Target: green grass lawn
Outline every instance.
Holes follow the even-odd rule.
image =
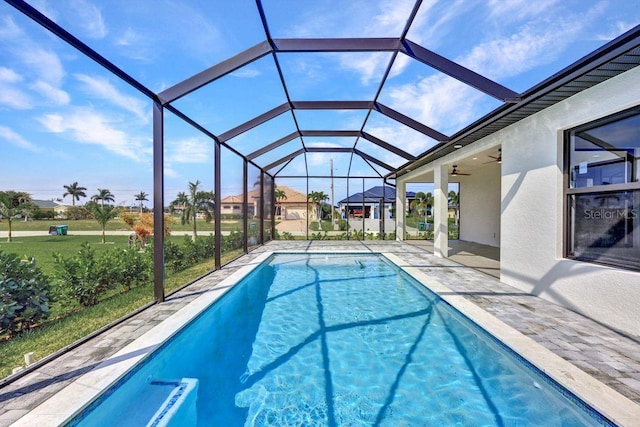
[[[59,253],[67,258],[73,255],[80,249],[82,243],[88,242],[98,255],[114,247],[128,248],[128,236],[106,236],[106,244],[102,244],[100,235],[91,236],[83,235],[68,235],[66,236],[41,236],[15,237],[12,242],[0,241],[0,250],[9,253],[14,253],[24,259],[35,258],[37,266],[48,276],[53,276],[55,267],[53,253]],[[173,235],[168,238],[177,243],[181,243],[184,239],[184,235]]]
[[[50,226],[64,225],[68,225],[68,232],[72,233],[75,231],[94,231],[98,233],[101,231],[100,227],[97,221],[93,220],[36,220],[28,221],[14,220],[12,223],[12,231],[40,231],[47,232]],[[242,230],[242,220],[238,219],[224,219],[220,222],[222,231]],[[120,219],[116,218],[108,222],[106,226],[106,231],[130,231],[130,227]],[[180,216],[172,216],[174,221],[170,229],[176,232],[191,231],[194,226],[190,223],[181,224]],[[208,233],[214,231],[214,222],[207,223],[205,220],[197,219],[197,228],[198,232]],[[8,223],[5,219],[0,222],[0,231],[8,231]],[[259,222],[259,218],[251,221]]]
[[[51,305],[52,316],[39,327],[11,340],[0,339],[0,378],[10,375],[13,368],[23,364],[23,355],[34,350],[36,359],[40,359],[74,342],[100,328],[153,301],[153,284],[150,280],[147,284],[136,287],[125,293],[121,293],[119,288],[110,290],[102,296],[99,304],[91,307],[69,306],[62,307],[57,301]],[[89,242],[98,254],[110,248],[127,246],[127,236],[108,236],[109,244],[101,244],[99,236],[40,236],[20,238],[12,243],[0,243],[0,250],[7,252],[14,252],[21,256],[35,257],[37,265],[49,276],[53,276],[55,265],[51,254],[58,252],[68,257],[76,253],[83,241]],[[176,273],[166,270],[165,293],[169,293],[189,282],[215,269],[213,258]],[[226,263],[242,254],[242,250],[235,250],[222,254],[222,264]],[[170,236],[170,239],[180,243],[186,237],[182,236]]]

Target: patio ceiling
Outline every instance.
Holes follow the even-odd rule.
[[[151,90],[136,73],[120,66],[46,16],[44,12],[22,0],[5,0],[165,108],[274,177],[295,176],[286,166],[302,158],[307,175],[323,175],[309,159],[312,154],[344,159],[343,176],[363,175],[362,169],[354,170],[356,163],[364,167],[366,176],[391,179],[498,130],[572,95],[640,64],[640,25],[573,63],[529,89],[507,87],[508,78],[493,78],[464,64],[458,53],[427,48],[430,42],[422,37],[421,29],[430,6],[420,1],[399,3],[386,11],[403,24],[392,29],[363,28],[350,30],[365,37],[315,35],[307,28],[312,37],[282,37],[285,11],[270,1],[240,2],[237,9],[248,15],[246,27],[235,30],[250,32],[252,44],[210,66],[158,91]],[[460,111],[467,111],[466,103],[475,103],[474,114],[466,114],[446,122],[432,119],[397,100],[401,85],[391,81],[407,70],[417,76],[426,75],[434,85],[432,92],[443,92]],[[337,82],[325,79],[328,69],[346,68],[344,58],[358,58],[369,67],[365,78],[335,90]],[[259,73],[262,79],[254,88],[255,96],[247,96],[235,76]],[[239,123],[210,121],[212,112],[223,108],[238,109]],[[299,78],[299,58],[308,58],[304,64],[318,68],[314,78]],[[291,16],[303,25],[306,14],[291,3]],[[485,64],[500,63],[502,57],[485,58]],[[429,102],[429,98],[418,96],[414,103]],[[324,93],[327,99],[309,98]],[[309,92],[311,86],[321,86],[320,90]],[[118,6],[106,3],[104,9]],[[173,60],[181,59],[178,51]],[[212,10],[201,10],[203,15]]]

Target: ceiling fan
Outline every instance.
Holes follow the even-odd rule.
[[[487,156],[491,158],[494,159],[488,162],[484,162],[483,164],[492,163],[497,162],[495,163],[500,163],[502,162],[501,149],[500,147],[498,150],[498,157],[489,155]]]
[[[471,174],[466,173],[462,173],[457,170],[457,165],[453,165],[452,168],[452,170],[450,174],[452,176],[470,176]]]

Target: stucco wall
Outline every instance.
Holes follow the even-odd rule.
[[[500,165],[496,163],[475,170],[472,177],[466,177],[460,180],[460,240],[479,243],[494,246],[499,246],[500,238],[500,209],[501,205],[500,180]]]
[[[486,138],[501,141],[503,155],[501,197],[501,281],[571,308],[607,325],[640,337],[640,273],[564,259],[562,255],[563,234],[562,165],[562,131],[567,129],[625,109],[640,104],[640,91],[628,89],[640,87],[640,69],[635,69],[579,94]]]

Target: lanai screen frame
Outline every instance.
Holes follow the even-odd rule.
[[[266,39],[258,44],[159,93],[154,92],[23,0],[4,0],[9,4],[140,92],[153,102],[154,290],[155,302],[164,302],[164,238],[163,229],[164,215],[164,113],[165,109],[192,126],[214,142],[214,173],[215,217],[219,220],[221,211],[220,173],[221,147],[225,147],[241,157],[244,166],[243,181],[244,197],[243,236],[243,251],[247,253],[247,168],[250,163],[260,170],[262,191],[266,175],[274,182],[277,177],[286,178],[281,167],[274,174],[268,171],[297,157],[306,153],[321,152],[349,153],[361,157],[376,174],[365,178],[381,178],[384,184],[416,167],[448,154],[454,149],[473,142],[483,136],[509,124],[510,115],[522,108],[525,117],[549,106],[539,101],[549,95],[555,98],[548,103],[554,103],[573,94],[565,88],[570,83],[622,56],[638,45],[640,25],[631,30],[529,90],[519,94],[491,80],[407,39],[407,35],[423,0],[416,0],[401,35],[395,38],[374,38],[276,39],[272,38],[261,0],[256,0]],[[378,99],[399,52],[501,101],[503,105],[450,137],[380,103]],[[206,85],[267,55],[273,56],[287,102],[221,134],[215,135],[175,107],[173,102]],[[277,56],[288,52],[307,53],[330,52],[391,52],[391,58],[373,100],[325,101],[298,101],[291,98]],[[305,110],[337,110],[358,109],[367,110],[366,116],[360,129],[341,131],[301,129],[294,116],[296,131],[245,155],[234,149],[227,141],[286,112]],[[363,131],[373,110],[434,140],[436,144],[419,155],[414,155]],[[354,136],[357,140],[351,148],[317,148],[304,146],[304,136]],[[258,156],[274,149],[294,138],[301,138],[302,148],[265,166],[260,166],[254,161]],[[405,164],[394,168],[356,147],[360,138],[405,159]],[[221,222],[215,221],[215,269],[221,268]],[[269,203],[271,207],[272,235],[275,229],[275,194],[272,185]],[[388,171],[384,176],[373,167],[372,163]],[[521,114],[513,114],[511,123],[523,118]],[[572,91],[575,93],[588,87],[588,82]],[[262,196],[260,210],[264,210],[265,200]],[[307,181],[310,176],[307,164]],[[352,178],[349,171],[345,178]],[[627,69],[639,65],[631,64]]]

